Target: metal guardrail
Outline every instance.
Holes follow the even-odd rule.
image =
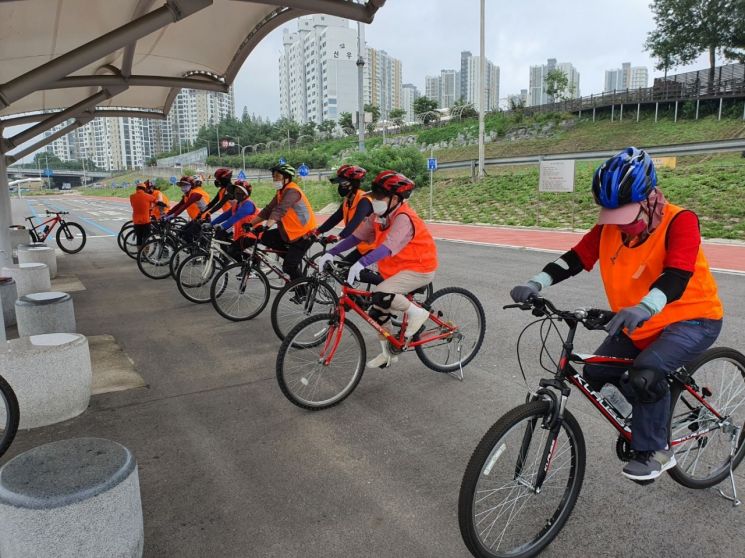
[[[708,142],[646,147],[640,146],[653,156],[677,156],[745,151],[745,138],[728,140],[720,140]],[[593,160],[606,159],[618,153],[618,149],[599,151],[549,154],[485,159],[485,166],[536,164],[545,161],[568,160]],[[438,164],[438,170],[475,167],[477,160],[465,160],[461,161],[443,162]]]

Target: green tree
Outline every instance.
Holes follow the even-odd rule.
[[[413,104],[414,113],[425,125],[439,118],[435,114],[431,114],[438,108],[438,102],[425,96],[423,96],[416,99]]]
[[[375,122],[371,122],[366,124],[366,130],[368,135],[372,135],[375,131],[376,127],[376,123]]]
[[[658,67],[676,66],[692,62],[701,54],[708,53],[709,61],[709,87],[714,83],[717,52],[726,58],[736,59],[742,56],[742,48],[745,44],[745,11],[742,0],[653,0],[651,7],[654,16],[656,27],[648,36],[645,47],[656,58],[660,61]]]
[[[330,119],[326,119],[318,125],[319,132],[325,135],[328,139],[336,128],[336,122]],[[348,113],[342,113],[345,114],[350,114]],[[351,113],[350,116],[351,118]]]
[[[316,122],[310,121],[301,126],[300,132],[302,136],[303,135],[314,137],[316,128]]]
[[[403,109],[399,108],[395,108],[390,111],[389,117],[398,128],[402,127],[405,121],[405,117],[407,113],[407,111]]]
[[[380,108],[376,105],[368,104],[364,104],[364,111],[371,113],[373,122],[377,122],[380,118],[381,112]]]
[[[244,105],[242,113],[242,117],[241,120],[244,125],[247,124],[250,120],[250,116],[248,112],[247,106]]]
[[[557,68],[548,72],[545,78],[545,86],[546,94],[555,101],[557,100],[561,101],[566,100],[572,97],[574,93],[574,86],[569,84],[568,76],[561,70]]]
[[[467,102],[462,99],[457,99],[450,108],[450,116],[456,115],[459,119],[466,118],[473,118],[479,115],[478,113],[472,104]]]
[[[340,127],[343,129],[353,129],[355,128],[352,115],[349,111],[340,113],[338,122]]]

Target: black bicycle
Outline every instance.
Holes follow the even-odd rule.
[[[526,326],[518,339],[518,363],[525,379],[519,351],[520,339],[528,328],[540,323],[542,347],[539,358],[542,367],[554,375],[540,380],[538,389],[529,394],[527,402],[509,411],[492,426],[477,446],[467,466],[461,486],[458,509],[459,525],[464,542],[473,555],[480,558],[523,558],[535,556],[555,538],[568,520],[582,487],[586,462],[585,442],[579,422],[567,408],[572,386],[578,390],[619,433],[615,451],[622,461],[632,460],[630,416],[625,417],[601,394],[594,391],[572,365],[590,363],[629,369],[634,360],[597,355],[581,355],[574,352],[575,333],[580,324],[589,330],[602,330],[614,314],[603,310],[560,311],[547,299],[535,298],[524,304],[512,304],[504,307],[531,311],[538,319]],[[667,471],[681,485],[694,489],[711,488],[729,477],[733,493],[730,497],[720,489],[718,494],[739,506],[733,473],[745,455],[744,435],[745,415],[745,355],[730,348],[711,348],[689,365],[680,368],[669,377],[671,397],[670,445],[674,450],[677,465]],[[547,352],[547,339],[552,330],[561,337],[557,322],[564,322],[568,328],[559,359],[555,361]]]

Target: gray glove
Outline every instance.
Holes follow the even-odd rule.
[[[529,281],[525,284],[516,286],[510,291],[510,295],[514,302],[519,303],[527,302],[530,297],[538,296],[542,286],[538,283],[534,281]]]
[[[625,327],[630,334],[645,322],[652,317],[652,312],[643,305],[639,304],[634,306],[621,309],[608,324],[607,329],[609,335],[614,336],[619,334]]]

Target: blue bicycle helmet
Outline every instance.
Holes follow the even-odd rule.
[[[596,170],[593,178],[592,191],[596,203],[606,209],[616,209],[627,204],[636,203],[646,200],[650,192],[657,186],[657,179],[653,161],[647,153],[634,147],[629,147],[605,162]]]

